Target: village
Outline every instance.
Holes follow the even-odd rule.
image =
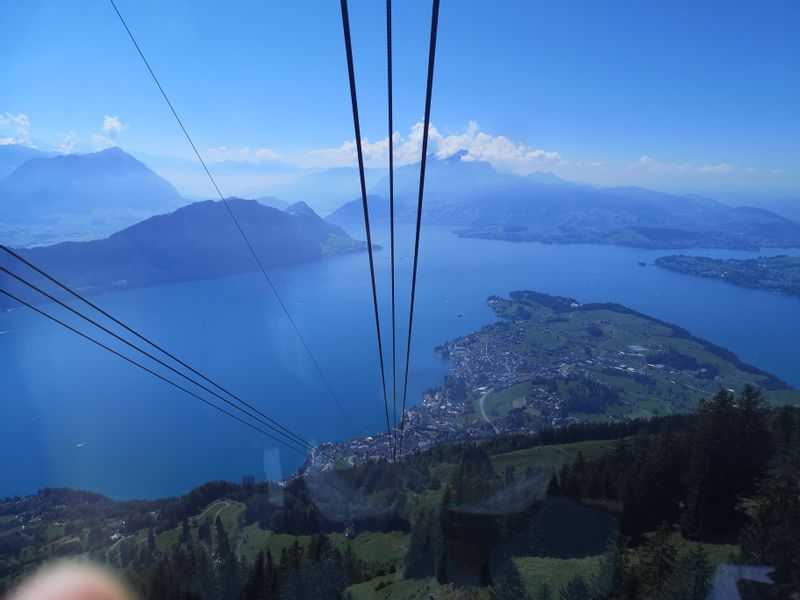
[[[407,411],[402,430],[391,436],[385,432],[336,443],[319,444],[307,460],[306,469],[323,470],[367,460],[392,457],[395,437],[404,454],[448,442],[479,439],[497,435],[532,433],[546,427],[556,427],[593,420],[617,420],[691,410],[699,399],[710,396],[722,387],[734,389],[752,378],[704,347],[703,341],[678,337],[669,325],[620,308],[583,306],[533,292],[523,292],[509,300],[491,296],[487,302],[503,320],[488,325],[471,334],[444,343],[435,349],[449,361],[450,371],[441,387],[424,391],[421,402]]]

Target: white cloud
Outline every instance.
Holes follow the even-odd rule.
[[[126,127],[120,121],[118,117],[114,116],[105,115],[103,119],[102,130],[107,138],[114,140],[120,136],[122,132]]]
[[[70,154],[73,150],[77,142],[77,135],[73,130],[66,134],[58,134],[56,143],[53,144],[53,149],[64,154]]]
[[[782,174],[784,170],[776,168],[775,169],[771,169],[770,172],[772,174]]]
[[[255,157],[260,160],[276,160],[280,158],[280,154],[272,149],[266,148],[262,148],[255,151]]]
[[[522,173],[529,173],[554,164],[562,160],[561,154],[556,151],[547,151],[527,146],[521,143],[514,142],[504,136],[495,136],[479,131],[479,124],[475,121],[471,121],[463,134],[446,136],[438,140],[437,157],[445,158],[461,151],[467,151],[462,160],[467,161],[487,161],[498,166],[504,166],[514,171]]]
[[[727,163],[696,165],[684,163],[667,163],[659,161],[647,155],[640,157],[637,161],[628,166],[630,170],[640,170],[655,174],[658,173],[666,174],[673,173],[712,173],[719,174],[742,170]]]
[[[495,136],[480,131],[478,123],[472,120],[463,133],[443,135],[432,123],[429,128],[428,152],[439,158],[445,158],[464,151],[463,161],[487,161],[496,166],[504,167],[520,173],[527,173],[560,163],[562,159],[560,152],[540,150],[511,140],[503,136]],[[353,166],[357,164],[356,140],[348,140],[337,147],[312,150],[307,153],[303,161],[307,166],[328,167]],[[395,164],[399,166],[420,161],[424,123],[418,121],[404,138],[398,132],[393,135]],[[384,166],[388,160],[388,137],[372,143],[363,137],[362,146],[365,163],[369,166]]]
[[[20,113],[15,115],[8,112],[0,114],[0,131],[7,134],[0,138],[0,145],[19,144],[25,144],[30,145],[29,120],[26,114]]]
[[[101,127],[102,133],[95,133],[91,135],[92,143],[96,149],[104,149],[116,145],[116,141],[128,126],[122,124],[118,117],[114,116],[105,115]]]
[[[210,162],[234,161],[255,163],[272,160],[277,160],[282,157],[278,152],[268,148],[262,148],[254,150],[246,146],[235,148],[231,148],[224,146],[219,146],[206,149],[205,158]]]
[[[727,163],[720,163],[715,165],[703,165],[695,167],[690,165],[686,166],[691,170],[694,170],[701,173],[726,173],[730,172],[734,170],[733,166]]]

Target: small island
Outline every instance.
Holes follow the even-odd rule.
[[[752,259],[718,259],[706,257],[675,255],[659,257],[655,262],[656,265],[670,270],[702,277],[717,279],[742,287],[765,290],[793,296],[800,297],[800,257],[786,256],[761,257]]]

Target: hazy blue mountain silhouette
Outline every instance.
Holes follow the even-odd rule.
[[[273,196],[262,196],[255,199],[263,205],[279,209],[284,210],[290,206],[290,203],[284,200],[277,198]]]
[[[732,207],[708,198],[691,195],[674,195],[636,187],[602,188],[576,184],[539,175],[533,178],[498,172],[487,162],[462,160],[463,153],[443,160],[429,157],[425,188],[424,222],[461,227],[460,233],[467,236],[516,241],[540,241],[552,243],[606,243],[659,248],[714,247],[748,248],[759,247],[800,247],[800,224],[763,209],[748,207]],[[396,214],[400,220],[412,219],[415,214],[419,182],[419,164],[412,164],[397,169],[395,178]],[[332,222],[347,227],[355,225],[363,218],[361,200],[352,200],[327,217]],[[370,215],[377,219],[388,217],[388,203],[384,194],[370,196]],[[373,192],[385,189],[385,182],[381,181],[371,188]]]
[[[800,223],[800,197],[782,197],[778,198],[772,198],[760,199],[751,205],[765,209],[790,219],[796,222]]]
[[[350,200],[359,196],[360,188],[358,169],[354,167],[336,167],[304,175],[289,183],[273,186],[268,190],[269,194],[291,202],[304,201],[321,214],[328,214]],[[373,169],[367,168],[365,174],[368,186],[379,180],[385,173],[385,169]]]
[[[55,156],[50,158],[34,158],[25,162],[0,181],[0,221],[24,223],[44,219],[53,214],[84,214],[98,209],[107,210],[125,209],[153,211],[176,207],[186,202],[169,182],[154,173],[142,163],[117,147],[113,147],[96,153]]]
[[[20,251],[45,270],[86,291],[121,289],[171,282],[212,278],[259,270],[222,202],[209,200],[190,204],[171,213],[152,217],[103,239],[84,242],[67,242]],[[352,239],[340,228],[325,221],[308,208],[297,207],[295,214],[262,205],[256,201],[233,198],[227,202],[266,269],[315,260],[329,254],[364,249],[365,245]]]
[[[5,145],[0,145],[0,178],[7,176],[23,163],[31,159],[49,157],[55,154],[51,152],[47,152],[26,146],[17,144],[9,144]]]

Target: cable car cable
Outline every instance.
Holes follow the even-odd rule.
[[[323,371],[276,288],[233,212],[202,157],[197,149],[188,132],[144,54],[113,0],[109,0],[112,6],[155,83],[201,164],[205,172],[226,208],[230,216],[262,273],[268,285],[271,289],[318,373],[331,396],[334,400],[351,430],[355,435],[355,429]]]
[[[233,408],[258,421],[278,434],[311,449],[312,445],[299,436],[262,413],[262,415],[266,420],[252,414],[200,383],[169,365],[155,356],[139,347],[77,310],[20,276],[10,271],[4,267],[0,267],[0,272],[3,272],[32,289],[115,338],[123,343],[154,361],[221,400]]]
[[[178,384],[170,380],[145,366],[113,349],[99,341],[29,303],[1,288],[0,292],[20,304],[25,306],[43,316],[130,363],[174,387],[192,396],[202,402],[277,442],[306,457],[306,452],[295,447],[231,413]]]
[[[430,123],[430,115],[438,24],[439,8],[439,0],[433,0],[432,7],[431,27],[428,66],[424,119],[418,200],[417,205],[415,242],[409,315],[407,344],[400,432],[400,452],[402,452],[403,435],[404,431],[407,394],[414,308],[418,263],[421,222],[426,166],[428,135]]]
[[[158,344],[126,324],[84,296],[62,282],[10,248],[0,243],[0,248],[7,253],[76,298],[106,317],[127,331],[151,346],[218,389],[235,399],[243,405],[265,418],[270,418],[256,407],[250,404],[220,384],[201,373],[179,358]]]
[[[365,178],[361,135],[359,119],[349,20],[347,0],[340,0],[349,81],[358,163],[360,186],[367,242],[375,322],[386,422],[388,441],[391,448],[392,444],[388,407],[388,402],[380,324],[375,276],[373,253]]]
[[[395,282],[395,240],[394,217],[394,164],[393,141],[393,80],[392,57],[392,13],[391,0],[386,0],[387,78],[388,114],[388,145],[389,179],[390,239],[391,302],[392,380],[392,402],[394,453],[395,459],[397,451],[397,415],[396,362],[396,305]]]

